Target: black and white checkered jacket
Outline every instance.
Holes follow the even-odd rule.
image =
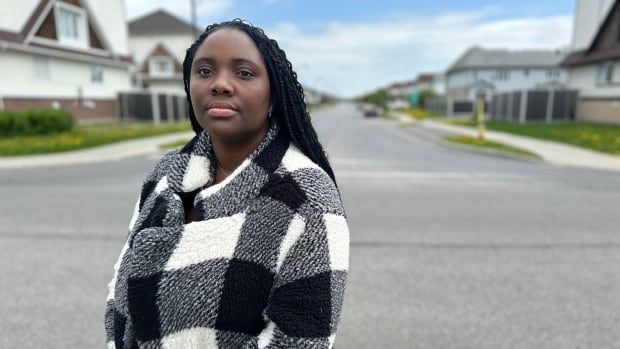
[[[330,348],[333,344],[342,306],[348,267],[349,231],[340,195],[331,178],[289,141],[273,122],[262,144],[224,181],[213,185],[215,159],[209,137],[204,131],[182,148],[169,152],[146,178],[131,221],[128,239],[114,268],[114,276],[109,285],[105,322],[108,348]],[[194,202],[198,219],[186,225],[182,196],[197,191]]]

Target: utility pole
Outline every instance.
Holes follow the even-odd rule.
[[[197,24],[196,13],[196,0],[190,0],[191,4],[191,9],[192,27],[192,31],[194,36],[194,40],[198,38]]]
[[[484,141],[485,139],[485,133],[486,129],[485,122],[485,99],[478,97],[477,103],[476,114],[477,125],[478,139]]]

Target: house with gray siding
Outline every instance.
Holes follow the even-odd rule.
[[[511,50],[489,49],[476,46],[469,49],[454,62],[447,71],[445,79],[446,89],[446,97],[451,100],[458,101],[474,101],[480,98],[489,102],[494,94],[512,91],[542,88],[558,88],[564,86],[566,79],[566,72],[559,65],[567,53],[561,50]]]

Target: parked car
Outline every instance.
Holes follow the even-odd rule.
[[[379,115],[379,108],[376,106],[372,104],[365,104],[362,109],[363,115],[366,117],[378,117]]]

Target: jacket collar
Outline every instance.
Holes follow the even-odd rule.
[[[172,157],[166,176],[168,186],[172,191],[180,194],[187,193],[202,189],[208,188],[208,192],[214,192],[234,181],[241,175],[248,176],[248,168],[258,165],[270,174],[277,168],[288,146],[288,138],[285,133],[280,131],[280,126],[272,119],[265,137],[257,148],[222,182],[214,184],[216,159],[213,149],[211,136],[203,130],[198,134]],[[279,150],[273,153],[276,148]]]

